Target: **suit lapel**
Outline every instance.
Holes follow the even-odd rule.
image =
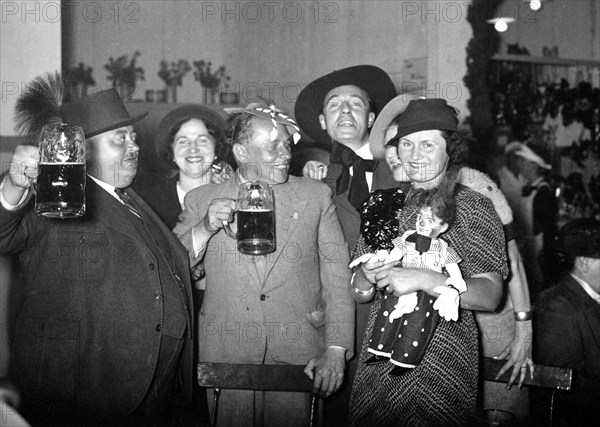
[[[183,246],[173,233],[164,223],[149,205],[133,189],[129,188],[128,193],[140,211],[143,220],[148,226],[151,222],[160,231],[166,242],[171,253],[172,260],[174,260],[179,271],[189,271],[188,258],[187,252]],[[181,263],[183,259],[185,262]]]
[[[380,161],[376,160],[373,175],[373,184],[371,190],[371,192],[375,190],[393,188],[397,187],[398,183],[394,180],[392,172],[388,166],[384,161]]]
[[[129,218],[130,213],[127,210],[119,201],[98,185],[93,180],[88,178],[86,185],[86,216],[89,215],[88,220],[94,219],[101,222],[106,226],[131,238],[141,243],[145,243],[134,225]]]
[[[287,183],[274,186],[275,211],[276,223],[276,252],[265,256],[266,265],[264,275],[261,275],[263,286],[264,286],[275,264],[282,254],[289,242],[291,237],[294,233],[306,208],[307,201],[299,196],[295,190],[296,184],[299,178],[290,176]]]

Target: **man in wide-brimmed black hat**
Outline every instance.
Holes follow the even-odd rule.
[[[368,144],[369,131],[374,122],[376,114],[396,95],[395,87],[387,73],[378,67],[370,65],[359,65],[338,70],[316,79],[300,92],[295,107],[295,117],[301,129],[311,138],[323,144],[331,144],[331,153],[330,162],[325,171],[324,181],[333,189],[338,213],[347,241],[352,249],[358,238],[360,219],[358,211],[371,190],[396,186],[391,174],[385,164],[374,160]]]
[[[143,425],[163,425],[175,397],[186,400],[191,391],[192,367],[191,293],[187,252],[178,240],[141,198],[129,186],[136,174],[139,150],[133,125],[146,115],[131,117],[115,90],[110,89],[57,105],[54,121],[80,126],[85,134],[87,155],[86,214],[76,219],[53,219],[39,216],[34,212],[31,187],[35,180],[39,153],[36,146],[17,146],[11,161],[12,165],[1,184],[0,254],[18,254],[25,281],[25,299],[18,315],[11,359],[11,378],[22,395],[22,414],[33,425]],[[21,117],[31,113],[20,110]]]
[[[537,425],[549,425],[548,412],[550,405],[550,399],[554,399],[553,424],[561,425],[596,426],[598,421],[598,411],[597,406],[600,401],[600,222],[587,218],[582,218],[569,221],[559,232],[559,247],[573,262],[573,269],[557,285],[541,294],[536,309],[534,320],[534,358],[536,362],[545,365],[570,368],[574,370],[572,391],[553,394],[539,390],[532,390],[533,413],[536,417]]]
[[[369,131],[373,124],[377,113],[396,95],[396,89],[388,74],[380,68],[372,65],[358,65],[334,71],[313,81],[302,90],[295,105],[295,117],[301,129],[311,138],[323,144],[331,144],[331,153],[329,165],[320,170],[315,178],[322,179],[332,188],[337,212],[347,243],[351,250],[358,239],[360,226],[360,208],[372,190],[395,187],[397,185],[390,170],[385,163],[374,160],[368,144]],[[357,357],[349,363],[347,379],[340,393],[331,398],[326,408],[329,423],[343,424],[349,398],[351,383],[356,366]],[[360,348],[369,311],[369,304],[357,304],[357,321],[355,345]]]

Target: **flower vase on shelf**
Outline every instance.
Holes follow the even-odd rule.
[[[111,56],[108,63],[103,66],[109,73],[107,79],[112,82],[112,86],[116,89],[122,99],[126,102],[131,100],[137,89],[139,80],[144,80],[144,68],[136,66],[136,61],[141,55],[140,51],[135,51],[130,60],[127,55],[123,55],[114,60]]]
[[[177,87],[182,85],[183,78],[191,69],[191,68],[187,60],[181,59],[176,62],[173,60],[170,64],[167,60],[162,60],[160,63],[160,68],[158,75],[163,81],[165,84],[164,94],[166,98],[166,102],[173,103],[177,103]]]
[[[220,93],[220,104],[230,105],[234,105],[239,104],[239,94],[234,92],[224,92]]]
[[[74,94],[76,98],[81,98],[87,96],[88,88],[87,84],[80,82],[78,82],[73,86],[74,90]]]
[[[130,84],[125,83],[121,83],[118,87],[118,91],[120,96],[124,102],[127,102],[132,100],[133,94],[135,91],[135,87],[130,85]]]
[[[204,86],[203,87],[203,103],[206,104],[214,105],[216,102],[216,90],[217,89]]]
[[[165,88],[165,92],[167,95],[167,102],[172,103],[177,103],[177,85],[175,82],[174,84],[170,84]]]

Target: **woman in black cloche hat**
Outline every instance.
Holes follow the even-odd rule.
[[[402,175],[410,180],[410,185],[398,185],[403,193],[404,206],[391,213],[393,221],[375,217],[370,223],[391,224],[395,235],[401,236],[416,223],[422,196],[441,195],[453,196],[456,206],[456,218],[449,230],[444,233],[444,238],[462,260],[459,265],[468,290],[460,295],[459,317],[457,321],[440,320],[420,365],[400,375],[389,375],[393,365],[386,363],[360,363],[354,380],[350,405],[350,426],[468,425],[476,409],[478,385],[478,333],[472,310],[493,311],[499,304],[503,290],[502,283],[508,272],[503,228],[490,200],[479,193],[457,183],[457,175],[466,158],[467,146],[459,130],[456,111],[442,99],[412,99],[395,122],[398,131],[385,147],[387,164],[393,169],[402,167]],[[392,263],[374,261],[363,264],[356,269],[351,292],[358,302],[368,302],[374,298],[360,361],[365,362],[376,315],[386,295],[399,296],[422,290],[434,300],[440,295],[433,289],[446,286],[447,275],[422,268],[401,268]],[[360,239],[354,252],[354,258],[374,251],[370,231],[363,220]],[[381,193],[382,205],[390,205],[397,194]],[[428,310],[427,316],[440,316],[436,310]],[[416,338],[413,345],[418,346],[422,339]]]

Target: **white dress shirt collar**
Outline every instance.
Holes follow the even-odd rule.
[[[600,294],[598,293],[593,289],[582,279],[571,273],[571,275],[580,285],[587,294],[594,300],[598,303],[600,304]]]

